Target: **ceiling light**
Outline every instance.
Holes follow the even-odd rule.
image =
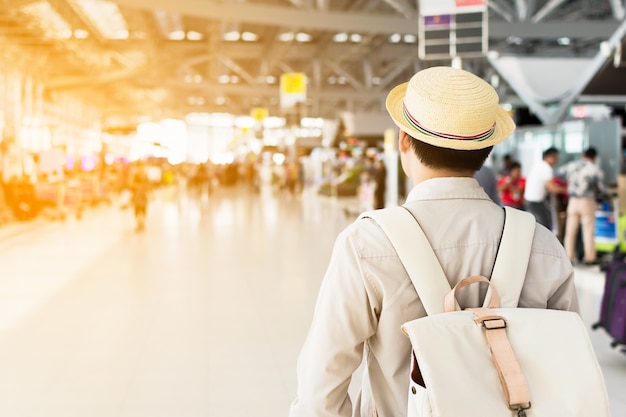
[[[218,82],[221,84],[225,84],[229,83],[230,79],[230,76],[228,75],[222,75],[218,77]]]
[[[199,41],[203,39],[203,35],[199,32],[195,31],[188,31],[186,34],[186,38],[191,41]]]
[[[184,78],[185,83],[191,84],[192,83],[201,83],[203,78],[202,77],[200,74],[186,74]]]
[[[89,34],[86,30],[78,29],[77,28],[74,32],[74,38],[79,39],[84,39],[88,38]]]
[[[126,22],[117,4],[107,0],[72,0],[72,3],[77,6],[80,12],[85,15],[103,36],[108,39],[128,39],[129,33]]]
[[[329,84],[333,85],[337,83],[337,78],[334,76],[330,76],[327,81],[328,81]]]
[[[239,83],[239,77],[235,75],[234,75],[230,77],[230,83],[235,84]]]
[[[278,40],[282,42],[290,42],[294,40],[295,38],[295,34],[292,32],[286,32],[278,35]]]
[[[139,31],[133,31],[130,35],[131,38],[134,39],[147,39],[147,35],[145,32]]]
[[[567,46],[571,44],[571,39],[567,37],[561,37],[557,39],[557,43],[562,46]]]
[[[362,37],[360,34],[354,33],[356,34],[351,34],[350,37],[351,42],[355,43],[359,43],[362,41]]]
[[[205,98],[203,97],[189,96],[191,97],[188,97],[187,101],[189,105],[196,105],[200,106],[205,104],[206,102]]]
[[[382,81],[381,77],[373,77],[371,81],[372,83],[372,85],[381,85]]]
[[[500,78],[498,74],[493,74],[490,78],[490,83],[495,89],[499,88],[500,84]]]
[[[254,118],[250,116],[240,116],[235,119],[235,126],[241,128],[251,128],[255,126],[256,122]]]
[[[22,12],[32,16],[38,20],[46,35],[53,38],[64,39],[69,39],[72,35],[72,31],[70,26],[56,10],[52,8],[48,2],[42,1],[29,4],[21,7]]]
[[[220,106],[225,104],[226,102],[226,98],[220,96],[215,99],[215,104]]]
[[[306,33],[301,32],[297,34],[296,35],[296,41],[303,43],[310,42],[312,38],[312,36]]]
[[[185,32],[182,30],[175,30],[177,31],[170,32],[168,35],[168,39],[170,40],[174,40],[178,41],[180,40],[184,40],[186,36]]]
[[[264,128],[270,128],[268,129],[277,128],[281,128],[285,126],[286,122],[284,118],[273,116],[269,116],[271,117],[264,118],[262,123]]]
[[[223,34],[223,40],[231,42],[237,41],[239,40],[241,36],[239,32],[237,31],[232,31]]]
[[[248,31],[241,33],[241,39],[244,41],[248,42],[252,42],[257,41],[259,37],[257,34],[250,32],[246,32]]]
[[[270,76],[272,75],[265,77],[265,82],[268,84],[275,84],[277,82],[277,78],[274,76]]]
[[[337,82],[338,84],[343,85],[347,84],[347,80],[346,77],[340,76],[339,78],[338,76]]]
[[[321,118],[319,118],[303,117],[301,120],[301,126],[305,128],[319,128],[323,127],[325,121]]]
[[[402,35],[398,33],[393,33],[395,34],[390,35],[389,40],[390,43],[398,43],[401,41],[402,37]]]
[[[511,35],[506,38],[506,42],[509,44],[514,45],[521,45],[523,41],[523,39],[519,37]]]
[[[349,36],[348,34],[344,32],[345,33],[338,33],[333,36],[333,41],[339,43],[347,42]]]
[[[407,43],[412,44],[417,42],[417,36],[413,34],[405,34],[404,37],[404,42]]]

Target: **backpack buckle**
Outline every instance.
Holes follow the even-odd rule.
[[[486,330],[490,330],[503,329],[507,327],[507,323],[505,319],[501,317],[494,317],[492,318],[487,318],[481,321],[482,327]]]
[[[509,409],[515,412],[517,412],[517,416],[520,417],[527,417],[525,410],[531,408],[531,403],[530,400],[527,404],[523,404],[509,405]]]

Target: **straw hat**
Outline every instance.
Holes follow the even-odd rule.
[[[498,103],[499,98],[495,90],[485,81],[466,71],[449,67],[431,67],[415,74],[409,81],[394,88],[387,96],[386,107],[395,124],[401,129],[416,139],[435,146],[460,150],[482,149],[499,143],[511,135],[515,128],[513,120]]]

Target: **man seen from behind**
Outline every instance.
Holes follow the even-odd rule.
[[[290,409],[290,417],[335,417],[406,416],[411,362],[411,344],[401,330],[403,323],[426,315],[411,281],[386,235],[374,220],[361,217],[338,235],[318,296],[312,321],[297,363],[298,391]],[[404,171],[415,184],[404,204],[422,227],[451,285],[470,275],[490,276],[503,229],[504,210],[493,202],[473,177],[495,146],[511,135],[515,127],[511,117],[499,106],[497,93],[488,83],[467,71],[445,67],[433,67],[418,72],[409,81],[394,88],[387,97],[387,110],[399,129],[398,146]],[[519,303],[523,307],[577,310],[573,268],[563,247],[547,228],[536,225],[528,268]],[[457,297],[461,307],[476,306],[482,303],[479,289],[470,287]],[[356,383],[358,394],[354,397],[349,396],[349,387],[356,374],[361,377]],[[357,372],[363,363],[363,373]]]

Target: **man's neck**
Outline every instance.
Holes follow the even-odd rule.
[[[417,184],[430,179],[437,178],[447,178],[451,177],[464,178],[473,178],[474,172],[472,171],[463,171],[461,172],[452,170],[442,169],[433,169],[422,165],[419,170],[418,168],[415,173],[412,179],[415,185]]]

